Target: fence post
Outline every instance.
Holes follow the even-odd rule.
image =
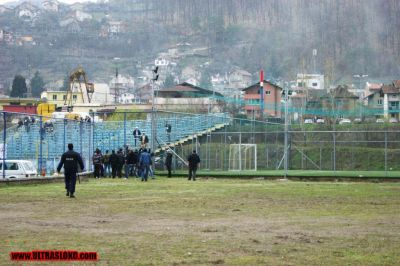
[[[335,132],[333,132],[333,169],[335,173],[336,171],[336,139]]]
[[[126,135],[126,124],[127,116],[125,111],[124,113],[124,146],[125,150],[127,146]]]
[[[42,154],[43,134],[43,118],[41,115],[39,118],[39,135],[40,139],[39,146],[39,154],[38,163],[39,173],[42,173],[43,164],[42,159]]]
[[[385,163],[385,176],[387,176],[387,129],[385,132],[385,147],[384,151],[385,151],[384,157]]]
[[[7,127],[6,116],[7,116],[6,112],[3,112],[3,144],[2,159],[3,171],[2,169],[3,180],[5,177],[5,169],[4,164],[5,166],[6,147],[6,131]]]
[[[240,130],[239,137],[239,169],[241,172],[242,168],[242,155],[241,151],[242,137],[242,133]]]
[[[80,155],[83,156],[83,137],[82,139],[83,133],[83,125],[81,120],[79,123],[80,140]]]
[[[67,121],[64,117],[63,119],[63,134],[64,132],[63,137],[63,145],[62,152],[66,147],[66,125]]]

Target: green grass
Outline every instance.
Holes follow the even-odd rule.
[[[307,170],[288,170],[287,176],[295,178],[299,177],[306,178],[320,177],[347,178],[351,179],[356,178],[362,180],[379,179],[383,178],[392,179],[400,179],[400,171],[333,171],[323,171],[315,170],[317,171]],[[283,177],[286,171],[282,170],[269,170],[247,171],[214,171],[202,170],[197,173],[198,176],[207,177],[228,177],[237,178],[244,177],[242,178],[255,177],[253,178],[260,177]],[[176,176],[182,177],[187,175],[187,170],[179,170],[174,173],[175,177]],[[162,175],[166,175],[167,173],[165,170],[158,173]]]
[[[400,213],[398,209],[400,202],[400,183],[354,183],[304,182],[227,179],[201,179],[193,183],[181,178],[168,179],[159,177],[146,183],[131,179],[126,180],[112,179],[91,180],[77,185],[76,199],[65,198],[63,184],[28,185],[22,186],[5,186],[0,188],[0,221],[2,225],[0,232],[0,265],[9,265],[9,251],[29,251],[37,249],[64,249],[84,251],[98,251],[100,258],[98,265],[329,265],[396,265],[400,259]],[[80,261],[75,265],[84,265]]]

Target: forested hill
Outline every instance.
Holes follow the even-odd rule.
[[[77,64],[84,65],[93,76],[111,72],[110,58],[119,57],[127,60],[120,66],[132,74],[137,62],[150,62],[156,58],[159,52],[163,52],[179,43],[186,42],[191,43],[193,47],[206,47],[210,48],[206,59],[210,73],[221,72],[233,65],[241,67],[252,73],[262,68],[272,77],[277,78],[293,79],[296,72],[314,72],[313,49],[317,50],[315,61],[315,71],[326,75],[329,83],[347,82],[355,74],[366,74],[377,79],[400,76],[400,1],[396,0],[186,0],[111,0],[83,5],[82,11],[92,15],[92,19],[76,22],[78,30],[71,32],[60,26],[65,17],[71,11],[68,6],[63,7],[57,14],[41,12],[34,22],[20,22],[15,16],[15,12],[4,12],[0,14],[0,27],[21,35],[29,33],[38,41],[35,47],[14,46],[10,47],[0,43],[0,59],[5,63],[0,69],[0,77],[4,78],[17,72],[27,72],[28,61],[31,68],[41,70],[48,76],[64,73]],[[102,30],[109,20],[123,21],[127,30],[112,38],[101,37]],[[177,63],[180,68],[197,62],[186,60]]]
[[[332,75],[347,75],[353,73],[369,73],[376,76],[389,75],[399,75],[400,49],[400,1],[396,0],[242,0],[221,1],[217,0],[153,0],[151,7],[161,22],[170,25],[184,25],[188,27],[181,32],[190,36],[202,35],[214,46],[225,45],[229,47],[236,41],[247,41],[251,44],[243,50],[241,58],[230,58],[234,61],[249,64],[261,65],[278,75],[285,75],[286,71],[300,71],[300,68],[311,68],[312,49],[318,50],[317,65],[319,70]],[[232,37],[232,32],[238,34]]]

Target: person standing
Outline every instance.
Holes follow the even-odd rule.
[[[96,149],[95,153],[94,154],[92,159],[94,167],[94,177],[96,178],[100,178],[102,170],[102,157],[101,153],[99,149]]]
[[[78,169],[78,165],[82,171],[84,170],[84,166],[83,161],[79,153],[73,151],[73,144],[69,142],[68,147],[68,151],[63,154],[57,168],[57,172],[60,173],[62,167],[64,166],[65,183],[65,187],[67,191],[66,196],[69,196],[70,198],[74,198],[75,188],[76,184],[76,180]]]
[[[150,169],[151,160],[151,156],[150,153],[148,153],[146,149],[143,149],[143,150],[140,155],[139,159],[139,163],[141,170],[141,181],[147,181]]]
[[[196,174],[198,166],[199,162],[200,164],[200,159],[197,153],[196,154],[196,150],[193,150],[192,154],[188,157],[189,169],[189,173],[188,180],[194,179],[192,180],[195,181],[196,179]]]
[[[137,143],[141,136],[141,131],[137,128],[139,127],[135,127],[134,132],[133,130],[134,142],[135,147],[137,147]]]
[[[134,167],[137,162],[137,158],[134,153],[133,150],[129,150],[127,156],[126,155],[126,160],[125,177],[127,178],[134,175]]]
[[[140,139],[141,141],[141,147],[144,149],[148,148],[147,147],[147,145],[149,141],[148,136],[144,133],[143,133]]]
[[[170,125],[169,123],[165,125],[166,128],[167,140],[169,144],[171,141],[171,134],[172,128],[171,123]]]
[[[125,158],[122,148],[120,148],[117,153],[118,161],[117,174],[119,178],[122,178],[122,170],[125,163]]]
[[[108,154],[108,150],[106,150],[105,154],[103,156],[104,172],[104,176],[109,177],[111,176],[110,166],[110,162],[109,159],[110,155]]]
[[[116,176],[118,165],[118,157],[114,150],[112,150],[112,152],[109,158],[109,162],[111,166],[112,174],[112,178],[115,178]]]
[[[165,164],[166,167],[168,172],[168,176],[169,178],[173,175],[171,175],[172,163],[172,152],[169,150],[168,150],[166,155]]]

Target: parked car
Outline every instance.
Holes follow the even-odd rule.
[[[313,119],[305,119],[304,122],[304,124],[313,124],[314,123]]]
[[[384,123],[385,122],[384,119],[380,119],[380,118],[376,120],[376,123]]]
[[[346,119],[344,118],[340,120],[339,123],[340,125],[345,124],[350,124],[351,122],[351,120],[350,119]]]
[[[352,121],[355,123],[359,123],[358,124],[362,122],[362,119],[360,118],[356,118]]]
[[[316,122],[318,124],[325,124],[325,120],[323,119],[317,119]]]
[[[37,175],[37,171],[32,162],[27,160],[5,160],[5,165],[4,170],[5,174],[5,178],[25,178],[36,177]],[[0,178],[3,178],[3,162],[0,158]]]
[[[390,118],[389,121],[389,123],[398,123],[398,120],[395,118]]]

